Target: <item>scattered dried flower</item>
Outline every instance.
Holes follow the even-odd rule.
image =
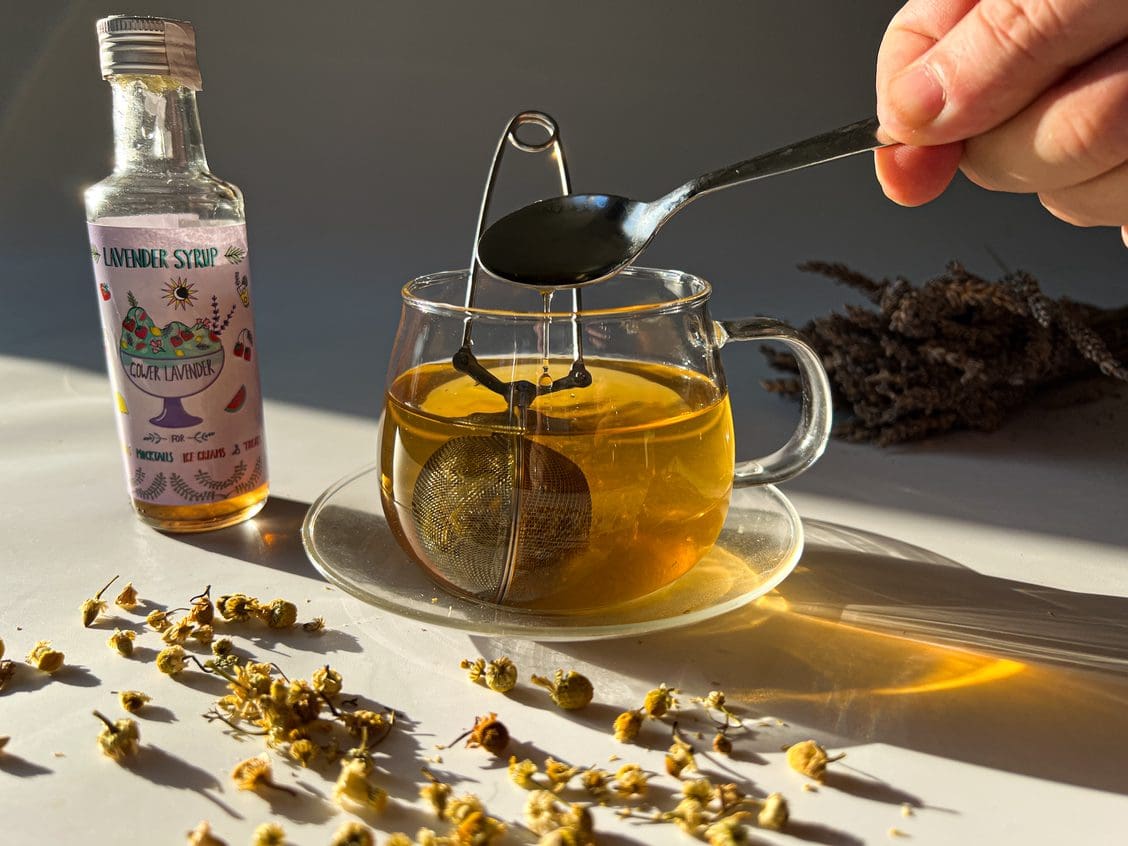
[[[114,600],[115,604],[120,607],[127,610],[131,610],[135,608],[139,605],[138,594],[132,583],[128,582]]]
[[[212,654],[218,657],[225,657],[231,655],[234,649],[234,645],[231,639],[224,637],[213,641],[211,645]]]
[[[372,831],[362,823],[355,821],[347,821],[335,832],[329,846],[374,846],[375,840]]]
[[[557,706],[564,710],[576,710],[584,707],[591,702],[594,692],[592,683],[584,676],[573,670],[565,674],[563,670],[557,668],[552,679],[536,675],[531,676],[532,683],[547,689],[552,700]]]
[[[120,576],[115,576],[95,594],[95,596],[84,601],[81,606],[82,620],[84,627],[88,627],[93,624],[101,612],[107,607],[107,603],[101,599],[102,595]]]
[[[888,829],[887,834],[890,838],[905,838],[909,837],[908,833],[895,827],[891,827],[893,828]]]
[[[733,749],[733,745],[731,740],[727,735],[724,728],[716,733],[712,741],[712,747],[715,752],[726,756],[730,756]]]
[[[163,674],[174,676],[183,671],[187,663],[186,653],[181,645],[172,645],[161,650],[156,656],[155,663],[158,670]]]
[[[509,758],[508,771],[510,780],[519,787],[526,790],[538,789],[538,784],[532,779],[539,771],[537,766],[531,759],[524,759],[519,762],[515,755]]]
[[[659,687],[651,690],[646,694],[642,709],[649,718],[659,718],[665,715],[670,709],[676,709],[678,705],[676,697],[680,690],[668,688],[663,682]]]
[[[212,601],[210,598],[210,591],[211,585],[207,585],[204,591],[190,599],[190,608],[189,617],[194,624],[201,625],[209,625],[213,623],[215,609]]]
[[[507,693],[516,686],[518,679],[518,668],[508,657],[503,656],[488,663],[485,668],[484,678],[487,687],[496,692]]]
[[[187,846],[227,846],[226,842],[212,834],[210,824],[206,821],[201,821],[195,829],[187,834]]]
[[[214,636],[214,629],[212,625],[208,624],[200,624],[191,632],[190,637],[204,644],[209,644],[213,642]]]
[[[615,778],[615,791],[621,798],[629,798],[634,796],[645,797],[648,786],[648,775],[636,764],[624,764],[617,772]]]
[[[553,792],[546,790],[534,790],[529,796],[524,807],[524,822],[527,828],[535,834],[543,835],[548,833],[561,826],[561,819],[564,809]]]
[[[319,693],[328,696],[334,696],[340,693],[342,689],[343,681],[341,674],[326,664],[321,668],[315,670],[311,677],[312,689]]]
[[[545,774],[549,781],[553,792],[558,793],[565,789],[568,783],[575,774],[579,772],[579,768],[569,766],[562,762],[556,760],[550,756],[546,760],[544,768]]]
[[[284,846],[285,842],[285,832],[282,826],[276,823],[268,823],[259,824],[254,831],[252,837],[251,846]]]
[[[752,843],[747,827],[742,824],[745,813],[739,813],[724,817],[706,828],[704,832],[704,837],[709,846],[745,846]]]
[[[267,605],[258,609],[258,615],[269,628],[291,628],[297,621],[298,613],[296,605],[292,602],[278,598],[273,600]]]
[[[62,668],[64,663],[64,654],[59,651],[52,649],[50,641],[38,641],[26,657],[27,663],[44,672],[53,673]]]
[[[162,631],[162,641],[167,644],[172,645],[177,645],[185,643],[188,637],[193,632],[194,624],[190,618],[186,616]]]
[[[334,801],[345,806],[351,803],[380,813],[387,805],[388,795],[383,789],[371,784],[368,779],[370,765],[365,761],[358,758],[342,760],[341,769],[333,793]]]
[[[119,693],[119,702],[122,708],[128,712],[135,713],[151,700],[151,697],[141,691],[133,690],[124,690]]]
[[[307,768],[311,766],[317,756],[318,748],[309,738],[299,738],[291,743],[288,752],[289,756],[301,766]]]
[[[709,804],[715,793],[715,787],[708,778],[699,778],[682,783],[681,790],[682,795],[686,798],[694,799],[704,804]]]
[[[452,791],[451,786],[436,779],[428,770],[424,769],[424,774],[428,779],[428,783],[420,787],[420,797],[430,805],[437,818],[442,819],[446,816],[447,807]]]
[[[764,801],[757,815],[757,824],[762,828],[781,831],[787,823],[789,818],[789,809],[787,801],[780,793],[776,792],[769,795]]]
[[[220,596],[216,606],[224,619],[231,622],[244,622],[250,619],[251,615],[259,609],[259,604],[257,600],[242,593]]]
[[[496,719],[497,714],[491,711],[488,715],[476,718],[474,725],[470,732],[470,736],[466,743],[467,748],[484,748],[493,755],[500,756],[508,745],[510,736],[506,726]]]
[[[385,846],[415,846],[415,844],[411,837],[404,833],[400,832],[393,832],[385,842]]]
[[[16,664],[10,659],[0,660],[0,692],[4,689],[9,681],[13,678],[16,670]]]
[[[108,645],[124,657],[130,657],[133,652],[133,643],[136,637],[136,633],[131,630],[127,630],[115,629],[113,633],[107,640]]]
[[[232,771],[231,776],[238,790],[255,791],[261,787],[267,787],[285,792],[291,795],[295,795],[293,791],[289,788],[278,784],[273,781],[272,767],[269,759],[265,756],[256,756],[238,763]]]
[[[165,610],[155,610],[150,612],[146,617],[146,622],[150,627],[159,632],[163,632],[172,625],[168,619],[170,611]]]
[[[593,768],[580,773],[580,781],[583,788],[592,796],[598,798],[602,798],[606,796],[609,791],[611,776],[610,772],[597,768]]]
[[[714,798],[723,813],[727,813],[731,809],[736,807],[743,802],[746,797],[736,784],[732,783],[724,783],[714,787]]]
[[[461,660],[459,665],[461,669],[467,670],[468,679],[473,683],[478,683],[484,675],[486,663],[484,658],[480,657],[473,660],[467,659]]]
[[[309,633],[319,633],[323,631],[325,627],[325,620],[321,617],[316,617],[302,624],[302,629]]]
[[[360,737],[367,731],[367,739],[373,745],[383,739],[390,732],[395,720],[395,715],[392,710],[385,713],[377,712],[366,709],[358,709],[350,712],[342,712],[338,717],[349,732],[355,736]]]
[[[679,778],[684,770],[693,771],[697,769],[693,753],[693,747],[679,735],[675,724],[674,731],[674,741],[669,748],[665,757],[665,768],[670,775]]]
[[[104,723],[104,727],[98,735],[98,743],[103,753],[119,763],[136,754],[138,748],[140,736],[138,725],[133,719],[125,718],[112,722],[98,711],[93,711],[94,716]]]
[[[901,815],[906,818],[913,817],[915,813],[914,807],[909,803],[902,803],[901,808]]]
[[[702,833],[706,825],[710,822],[710,818],[703,803],[696,799],[690,798],[683,798],[673,810],[662,815],[663,819],[673,822],[679,828],[686,833],[695,837]]]
[[[828,756],[826,750],[813,740],[807,740],[788,747],[786,751],[787,763],[796,771],[820,783],[824,781],[827,764],[845,758],[845,752],[832,758]]]
[[[631,710],[621,713],[615,720],[613,726],[613,736],[616,741],[627,743],[633,742],[637,737],[642,725],[642,714],[640,710]]]

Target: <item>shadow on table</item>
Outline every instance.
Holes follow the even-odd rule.
[[[747,608],[700,625],[639,639],[553,645],[556,649],[615,674],[653,685],[663,680],[693,695],[720,688],[752,718],[772,715],[754,737],[738,742],[738,749],[767,753],[811,735],[832,745],[884,743],[1009,772],[1120,793],[1128,791],[1122,763],[1128,756],[1128,599],[1069,592],[981,575],[948,559],[886,537],[824,522],[807,522],[808,546],[799,567],[778,590]],[[895,804],[906,801],[903,792],[866,778],[851,785]]]

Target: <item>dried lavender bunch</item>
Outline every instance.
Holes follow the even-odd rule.
[[[838,263],[807,262],[799,269],[821,274],[864,294],[877,309],[846,305],[844,314],[834,313],[811,321],[801,330],[821,357],[830,379],[835,405],[851,413],[834,431],[840,438],[889,445],[956,429],[994,430],[1009,412],[1043,386],[1090,375],[1096,368],[1106,376],[1128,382],[1128,371],[1117,357],[1128,355],[1128,308],[1112,310],[1045,296],[1035,279],[1021,270],[994,282],[973,275],[957,262],[949,263],[946,272],[916,288],[903,278],[877,282]],[[795,378],[766,381],[767,390],[798,397],[802,388]],[[785,353],[765,349],[771,365],[781,371],[796,372],[795,360]]]

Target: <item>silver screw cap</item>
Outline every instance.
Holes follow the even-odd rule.
[[[130,74],[168,76],[192,90],[202,90],[202,83],[196,53],[196,41],[195,30],[189,22],[160,17],[129,15],[114,15],[98,20],[96,26],[102,75],[103,79]]]

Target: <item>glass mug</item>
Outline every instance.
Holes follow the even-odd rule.
[[[388,524],[401,547],[438,583],[459,594],[510,608],[575,613],[635,599],[674,582],[706,554],[722,530],[733,487],[779,482],[801,473],[822,454],[830,432],[830,388],[818,357],[790,326],[765,317],[715,322],[708,314],[709,283],[678,271],[629,268],[607,283],[583,289],[579,308],[568,291],[549,293],[484,278],[477,283],[474,303],[490,302],[490,308],[465,306],[467,270],[418,277],[403,288],[403,308],[389,368],[379,450],[381,498]],[[784,447],[762,459],[735,462],[732,413],[719,352],[729,341],[782,341],[796,357],[804,388],[800,423]]]

